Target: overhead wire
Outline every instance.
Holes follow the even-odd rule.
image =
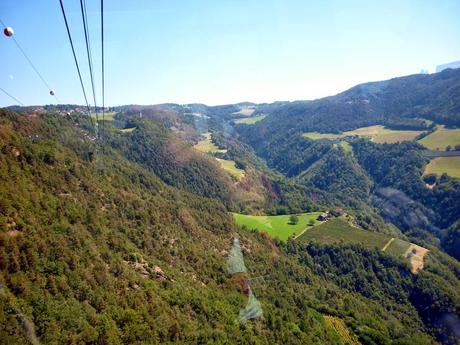
[[[12,36],[10,37],[28,62],[32,68],[41,80],[51,94],[53,90],[42,75],[38,70],[32,61],[18,42],[15,38],[16,37]],[[56,100],[59,103],[61,103],[55,94],[52,94],[53,98],[54,96]],[[0,23],[6,28],[7,27],[4,22],[0,19]]]
[[[104,55],[104,2],[105,1],[101,0],[100,4],[101,22],[101,39],[102,57],[101,61],[102,69],[102,122],[102,128],[103,138],[105,135],[105,76]]]
[[[24,104],[15,97],[10,94],[2,88],[0,86],[0,89],[1,91],[12,99],[16,101],[17,102],[22,106],[24,106]]]
[[[86,4],[85,0],[80,0],[80,4],[81,12],[83,23],[85,39],[87,55],[88,62],[90,75],[91,84],[94,104],[94,110],[96,118],[96,138],[98,138],[98,125],[99,121],[97,111],[97,105],[95,89],[94,83],[94,79],[92,59],[92,55],[90,42],[89,35],[87,15],[86,8]]]
[[[83,81],[77,58],[74,47],[72,38],[69,27],[65,10],[63,3],[63,0],[59,0],[60,2],[61,9],[66,28],[73,55],[80,83],[84,97],[90,120],[93,126],[94,127],[95,127],[91,116],[91,110],[88,101]]]

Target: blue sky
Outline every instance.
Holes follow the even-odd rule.
[[[433,73],[436,65],[460,59],[460,0],[339,1],[277,0],[105,0],[106,74],[106,105],[204,102],[208,104],[222,104],[242,101],[269,102],[279,100],[313,99],[334,94],[362,82],[385,79],[419,72],[424,68]],[[0,0],[0,19],[15,29],[15,37],[56,93],[62,103],[84,103],[58,0]],[[49,104],[55,101],[11,40],[2,35],[0,42],[0,86],[26,104]],[[66,0],[65,4],[88,94],[91,90],[78,0]],[[99,0],[87,0],[98,99],[100,104],[100,55]],[[0,107],[15,103],[0,92]]]

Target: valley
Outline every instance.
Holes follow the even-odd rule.
[[[10,327],[0,335],[10,343],[27,343],[20,324],[12,322],[9,312],[20,306],[22,314],[33,323],[38,338],[45,344],[54,344],[63,339],[70,343],[115,343],[146,343],[153,338],[159,343],[212,343],[357,344],[452,344],[452,330],[438,318],[459,309],[459,214],[460,183],[451,157],[436,157],[413,139],[435,125],[441,131],[455,134],[456,119],[438,98],[425,98],[424,113],[436,108],[439,116],[415,113],[422,108],[409,96],[397,102],[387,100],[400,93],[386,89],[399,88],[400,79],[372,86],[363,85],[324,100],[264,104],[242,103],[218,106],[169,104],[112,107],[97,141],[91,119],[76,106],[2,109],[0,119],[0,227],[0,260],[1,306],[0,323]],[[410,76],[403,79],[408,91],[424,88],[424,95],[431,93],[438,83],[456,83],[460,76],[449,70],[442,75]],[[231,275],[226,268],[237,238],[247,271]],[[423,138],[434,141],[437,130]],[[369,103],[358,101],[364,92]],[[390,113],[383,124],[381,113]],[[71,108],[72,120],[65,115]],[[68,323],[78,317],[80,323]]]

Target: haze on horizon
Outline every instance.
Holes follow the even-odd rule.
[[[221,2],[217,1],[130,1],[107,1],[105,10],[106,88],[106,105],[173,103],[205,103],[211,105],[250,101],[259,103],[283,100],[313,99],[335,94],[360,83],[419,73],[422,68],[434,72],[437,65],[459,60],[460,55],[458,14],[460,10],[460,2],[454,0],[442,1],[331,1],[313,3],[297,0],[288,1],[266,0]],[[58,1],[4,0],[0,3],[0,17],[5,24],[14,28],[16,38],[63,103],[84,104]],[[11,40],[2,35],[0,42],[0,86],[27,105],[56,103]],[[65,2],[74,41],[88,93],[90,86],[78,0]],[[87,2],[93,52],[100,52],[99,4]],[[97,89],[100,93],[100,55],[93,53]],[[6,95],[0,93],[0,107],[13,104]]]

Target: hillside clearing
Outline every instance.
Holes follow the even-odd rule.
[[[372,141],[378,143],[393,143],[403,141],[409,141],[413,140],[424,131],[406,130],[394,130],[386,128],[381,125],[373,125],[375,126],[362,127],[351,131],[347,131],[339,134],[311,132],[302,134],[306,138],[315,139],[336,139],[343,138],[348,136],[352,136],[367,137]]]
[[[234,219],[238,225],[244,225],[250,229],[256,229],[268,233],[271,237],[280,239],[281,240],[287,240],[290,236],[294,236],[301,233],[305,229],[312,226],[309,225],[310,221],[314,221],[314,225],[321,223],[317,219],[321,212],[313,212],[309,213],[298,214],[298,224],[290,224],[289,221],[290,215],[266,216],[256,216],[233,213]]]
[[[392,256],[404,257],[410,261],[412,273],[416,273],[423,268],[423,260],[428,250],[415,244],[396,238],[392,238],[388,235],[360,229],[350,225],[344,218],[333,218],[322,224],[307,230],[303,235],[299,236],[299,240],[317,242],[321,244],[338,244],[342,242],[354,244],[360,244],[368,248],[377,248]]]
[[[450,177],[460,178],[460,156],[454,156],[452,157],[439,157],[432,159],[425,168],[424,175],[431,174],[441,175],[446,172]]]
[[[224,154],[228,151],[225,149],[220,149],[212,142],[211,133],[207,132],[209,133],[204,134],[205,138],[197,143],[194,148],[202,152],[211,154],[216,153],[220,153]],[[235,161],[231,160],[227,160],[219,158],[212,156],[220,163],[221,167],[237,179],[239,180],[244,176],[245,171],[236,167]]]
[[[445,150],[447,146],[451,146],[453,149],[456,145],[460,145],[460,129],[449,129],[442,125],[438,126],[437,130],[434,132],[418,141],[419,143],[432,150]]]
[[[371,248],[377,247],[377,248],[382,249],[388,242],[391,238],[391,236],[374,232],[362,230],[351,225],[345,220],[341,218],[334,218],[320,225],[312,227],[301,236],[300,235],[299,240],[304,241],[314,241],[323,244],[337,244],[343,241],[347,243],[360,244],[366,247]]]
[[[382,249],[382,251],[385,251],[389,246],[395,239],[396,238],[391,238],[385,245]]]
[[[216,159],[224,169],[230,173],[233,176],[239,180],[244,176],[245,171],[241,169],[236,167],[236,162],[232,160],[228,160],[217,158]]]
[[[210,132],[204,134],[205,138],[197,143],[194,147],[198,150],[205,153],[210,153],[208,152],[215,153],[225,153],[228,151],[225,149],[219,149],[212,141]]]
[[[390,243],[389,242],[387,248],[385,248],[385,252],[390,255],[399,256],[404,255],[411,245],[409,242],[396,238]]]
[[[255,111],[255,109],[253,108],[243,108],[237,112],[231,113],[234,115],[239,115],[248,116],[252,115]]]
[[[259,121],[260,121],[266,117],[266,115],[259,115],[259,116],[243,118],[237,119],[233,121],[237,124],[246,124],[250,125],[254,124]]]
[[[404,255],[405,258],[409,259],[409,260],[411,264],[411,271],[415,274],[422,270],[424,266],[424,258],[426,254],[430,251],[427,249],[422,247],[415,244],[411,244],[409,248],[407,250]]]

